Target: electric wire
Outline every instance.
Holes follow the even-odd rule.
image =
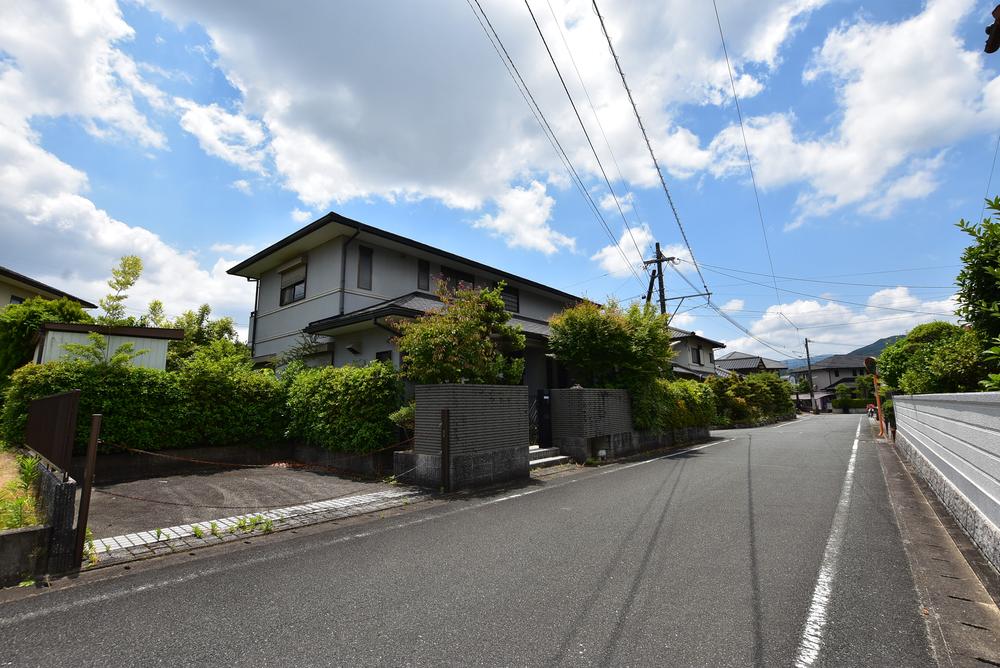
[[[640,260],[644,259],[643,254],[636,241],[631,227],[625,215],[618,197],[607,174],[580,114],[576,104],[573,98],[536,17],[528,1],[523,0],[543,45],[582,130],[596,162],[625,225],[626,230],[638,254]],[[645,264],[642,271],[647,272]]]
[[[646,285],[632,265],[590,194],[536,100],[527,84],[478,0],[467,0],[467,3],[497,54],[522,97],[528,106],[543,132],[567,170],[571,179],[589,205],[591,210],[634,277],[642,285]],[[479,14],[472,5],[473,1],[479,9]]]
[[[687,250],[694,264],[702,284],[704,292],[710,292],[700,269],[671,195],[665,181],[663,173],[652,147],[649,137],[638,110],[630,88],[602,16],[595,0],[592,0],[592,6],[598,18],[609,48],[635,116],[669,205]]]
[[[978,223],[982,221],[984,217],[987,200],[989,199],[991,186],[998,154],[1000,151],[1000,133],[998,135],[988,179],[982,208]]]

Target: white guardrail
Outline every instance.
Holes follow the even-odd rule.
[[[897,442],[910,460],[951,513],[994,565],[1000,568],[1000,450],[1000,392],[918,395],[900,395],[893,398],[897,428]]]

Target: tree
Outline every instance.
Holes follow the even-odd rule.
[[[33,297],[20,304],[12,304],[0,310],[0,385],[3,385],[14,370],[31,359],[35,343],[35,338],[42,324],[49,322],[74,323],[90,323],[94,320],[86,313],[79,303],[64,297],[56,300],[50,300],[39,297]]]
[[[134,325],[136,320],[125,316],[125,301],[128,297],[127,292],[138,280],[143,269],[143,262],[138,256],[126,255],[121,258],[118,266],[112,269],[112,277],[107,283],[112,291],[98,302],[104,312],[98,319],[99,324],[112,326],[121,325]]]
[[[508,324],[511,315],[505,310],[502,292],[504,286],[502,282],[492,289],[460,289],[453,292],[443,284],[439,285],[438,294],[442,301],[442,309],[409,321],[403,320],[394,323],[401,333],[394,341],[400,350],[404,377],[420,384],[455,383],[488,384],[519,384],[524,374],[524,359],[513,356],[524,350],[525,338],[520,327]]]
[[[975,243],[964,250],[962,257],[963,267],[956,280],[958,287],[958,314],[985,338],[990,339],[1000,337],[1000,318],[997,313],[1000,302],[1000,221],[993,220],[1000,212],[1000,196],[986,202],[991,215],[976,225],[961,219],[957,226],[972,237]]]
[[[211,319],[211,307],[207,304],[203,304],[196,310],[187,310],[171,322],[162,316],[162,304],[160,311],[159,326],[184,329],[184,339],[172,341],[168,347],[167,370],[178,369],[181,361],[189,357],[201,348],[217,341],[226,341],[237,345],[239,339],[232,318],[226,317]],[[154,301],[150,306],[149,318],[154,316],[154,307],[159,301]]]
[[[655,379],[668,377],[671,373],[671,361],[674,357],[668,325],[668,316],[660,315],[650,304],[634,305],[624,312],[616,301],[611,300],[603,306],[586,301],[565,309],[550,320],[551,333],[549,346],[557,358],[569,367],[575,378],[591,387],[608,387],[634,389],[645,386]]]
[[[899,389],[901,380],[905,372],[927,367],[931,355],[936,344],[959,335],[963,330],[959,327],[942,320],[915,326],[905,337],[886,347],[878,357],[878,368],[881,378],[887,386]]]
[[[801,378],[794,386],[795,392],[798,394],[808,394],[812,388],[811,381],[808,375]]]
[[[879,371],[887,386],[896,388],[907,394],[974,391],[978,389],[981,381],[998,367],[984,349],[986,344],[978,331],[942,322],[933,322],[915,327],[906,337],[886,347],[878,359]]]
[[[859,398],[864,399],[874,399],[874,376],[865,374],[856,377],[855,382],[856,390]]]

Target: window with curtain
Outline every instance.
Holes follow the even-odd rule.
[[[281,306],[287,305],[295,302],[304,299],[306,292],[306,284],[307,264],[301,264],[281,273],[281,286],[279,302]]]

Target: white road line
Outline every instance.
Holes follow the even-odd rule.
[[[861,419],[859,421],[838,504],[814,589],[808,614],[798,649],[795,667],[800,668],[812,666],[819,656],[822,645],[823,633],[828,620],[827,611],[831,599],[833,583],[836,572],[838,558],[846,529],[861,426]]]

